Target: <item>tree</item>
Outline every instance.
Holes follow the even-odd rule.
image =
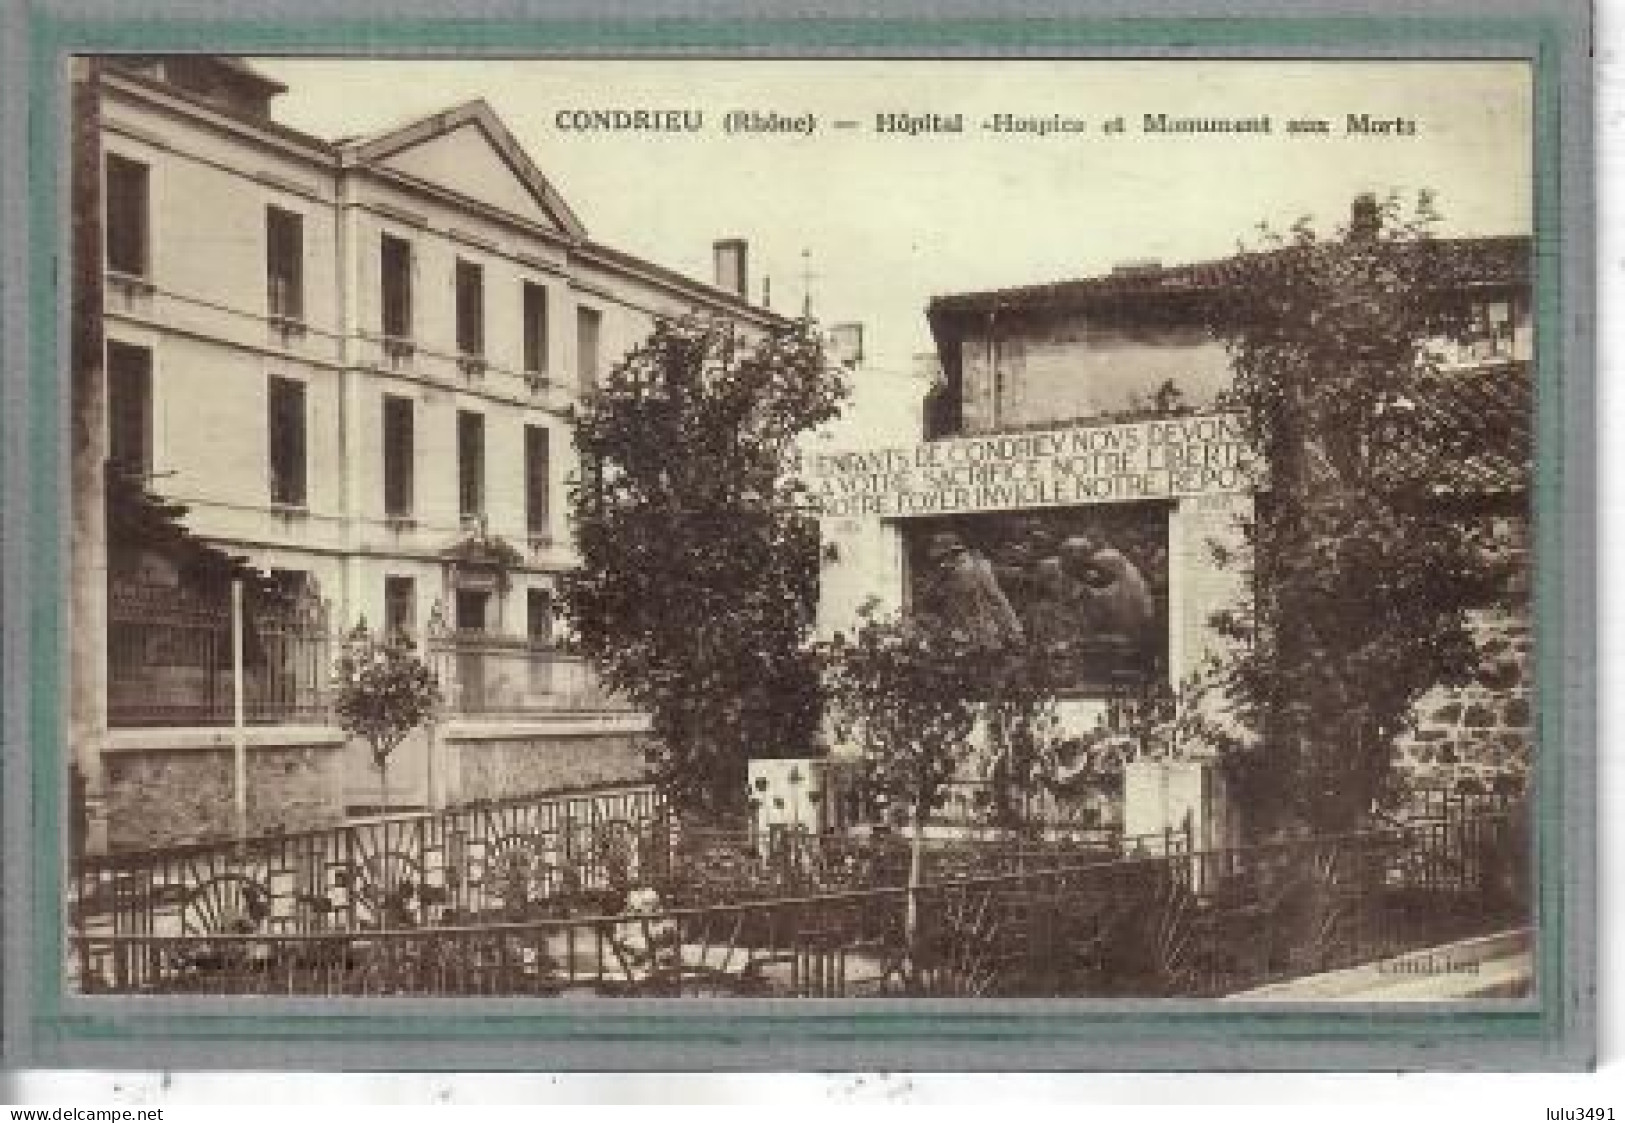
[[[349,734],[366,739],[380,777],[380,810],[388,809],[387,766],[392,753],[411,731],[429,720],[440,700],[437,678],[415,651],[404,637],[374,638],[362,619],[346,638],[334,668],[335,691],[334,708],[340,724]]]
[[[930,618],[897,615],[883,618],[866,605],[854,634],[838,633],[820,649],[826,669],[826,686],[836,735],[862,746],[862,789],[892,817],[910,828],[911,854],[906,932],[911,944],[916,930],[915,891],[920,883],[924,824],[943,806],[949,785],[975,752],[972,737],[985,698],[987,650],[956,630],[935,626]]]
[[[1233,394],[1269,474],[1245,533],[1245,556],[1217,560],[1250,568],[1250,601],[1215,619],[1233,645],[1216,670],[1241,729],[1216,739],[1248,812],[1265,827],[1293,824],[1326,833],[1356,829],[1375,806],[1395,797],[1394,746],[1421,694],[1435,685],[1461,683],[1476,663],[1464,609],[1483,599],[1498,578],[1470,525],[1442,510],[1427,480],[1414,469],[1416,441],[1430,441],[1418,405],[1436,374],[1438,342],[1464,332],[1460,257],[1430,236],[1437,217],[1425,192],[1408,213],[1398,197],[1357,199],[1351,223],[1325,241],[1304,220],[1257,252],[1239,254],[1211,325],[1227,346],[1234,374]]]
[[[746,797],[746,761],[752,756],[792,756],[810,753],[821,721],[819,673],[807,641],[814,623],[818,591],[819,531],[804,489],[792,469],[796,438],[836,415],[846,389],[807,323],[777,325],[752,343],[727,324],[689,319],[660,323],[571,414],[582,469],[570,492],[581,566],[561,580],[561,607],[572,626],[572,647],[587,657],[609,685],[652,716],[651,761],[675,806],[703,816],[723,817],[740,812]]]

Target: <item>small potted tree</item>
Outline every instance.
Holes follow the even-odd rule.
[[[904,927],[905,942],[912,954],[917,943],[924,834],[927,821],[945,802],[950,782],[970,758],[984,676],[981,667],[983,652],[943,629],[926,626],[906,616],[882,618],[867,609],[854,635],[839,634],[821,650],[827,669],[827,687],[836,734],[855,740],[864,752],[863,784],[887,818],[910,828],[910,856]]]
[[[371,634],[363,617],[346,638],[334,668],[334,712],[344,731],[367,742],[380,781],[380,813],[388,808],[388,763],[393,752],[413,730],[429,721],[441,699],[437,679],[406,637],[377,637]]]

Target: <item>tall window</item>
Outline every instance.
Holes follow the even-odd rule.
[[[460,513],[465,519],[483,515],[485,510],[485,441],[484,416],[470,411],[459,411],[457,433]]]
[[[549,517],[549,479],[550,465],[549,431],[545,427],[528,425],[525,428],[525,485],[527,529],[531,535],[541,536],[547,534]]]
[[[382,312],[381,329],[384,336],[405,339],[412,335],[412,248],[408,241],[385,233],[382,237],[380,259]]]
[[[144,348],[109,342],[107,359],[108,459],[115,468],[127,474],[143,476],[150,474],[152,466],[151,422],[152,418],[151,352]]]
[[[414,404],[410,398],[385,394],[383,398],[383,450],[384,500],[386,516],[405,517],[412,513],[414,501]]]
[[[303,318],[302,239],[302,216],[273,206],[266,209],[268,309],[271,316],[299,320]]]
[[[306,449],[305,388],[303,383],[296,380],[273,376],[269,380],[268,409],[270,472],[270,495],[272,503],[293,506],[304,506],[306,502]]]
[[[415,580],[405,576],[385,575],[385,634],[387,638],[413,637],[416,629]]]
[[[601,330],[602,315],[598,310],[582,307],[577,309],[577,367],[579,388],[584,392],[596,387],[599,377]]]
[[[544,286],[526,281],[523,285],[523,359],[525,373],[543,374],[547,368],[548,326],[547,292]]]
[[[488,626],[489,592],[483,590],[457,589],[454,598],[454,626],[457,631],[484,633]],[[477,671],[462,683],[466,703],[469,685],[479,684],[479,688],[483,689],[483,678]]]
[[[484,352],[483,268],[471,262],[458,260],[455,270],[455,297],[457,346],[460,353],[469,356],[481,356]]]
[[[533,644],[546,645],[553,643],[554,619],[554,605],[551,590],[531,588],[527,592],[527,636]]]
[[[105,229],[107,265],[111,271],[143,277],[149,274],[149,168],[145,165],[110,153],[106,159],[106,222]]]

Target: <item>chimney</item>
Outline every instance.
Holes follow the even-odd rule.
[[[830,350],[834,359],[848,368],[856,367],[864,358],[864,328],[861,322],[844,322],[832,325],[829,334]]]
[[[1376,239],[1381,228],[1382,216],[1376,197],[1373,193],[1363,193],[1356,196],[1352,204],[1347,239],[1352,242],[1370,242]]]
[[[713,252],[715,285],[743,299],[748,299],[748,284],[747,241],[739,238],[720,239],[713,243]]]

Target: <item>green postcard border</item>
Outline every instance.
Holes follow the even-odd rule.
[[[1590,1063],[1591,934],[1570,928],[1576,912],[1589,919],[1593,887],[1589,798],[1590,754],[1590,693],[1571,666],[1590,652],[1590,583],[1574,581],[1565,552],[1590,523],[1569,485],[1589,470],[1589,444],[1568,441],[1566,422],[1588,420],[1589,367],[1564,322],[1573,249],[1589,263],[1588,224],[1565,217],[1565,168],[1585,168],[1588,135],[1565,136],[1564,93],[1585,61],[1579,12],[1498,17],[1352,17],[757,20],[428,20],[64,18],[28,13],[28,371],[6,381],[24,384],[28,409],[0,413],[0,442],[25,441],[27,510],[12,503],[13,524],[33,528],[23,544],[7,543],[28,576],[25,604],[8,603],[8,638],[27,665],[28,787],[6,793],[28,811],[29,869],[7,881],[28,886],[26,975],[6,989],[27,1039],[31,1064],[83,1064],[110,1057],[187,1055],[198,1063],[340,1067],[466,1067],[487,1048],[497,1067],[596,1069],[653,1068],[846,1067],[841,1057],[924,1068],[1086,1068],[1573,1067]],[[221,49],[238,53],[760,56],[1041,54],[1110,57],[1516,58],[1534,67],[1537,348],[1536,613],[1539,750],[1537,772],[1538,947],[1536,1000],[1399,1010],[1376,1007],[1270,1010],[1224,1004],[886,1004],[779,1003],[523,1007],[511,1002],[453,1006],[399,999],[310,1002],[83,999],[61,993],[63,795],[57,748],[65,742],[65,625],[64,288],[65,58],[74,52]],[[1237,1043],[1257,1052],[1237,1061]]]

